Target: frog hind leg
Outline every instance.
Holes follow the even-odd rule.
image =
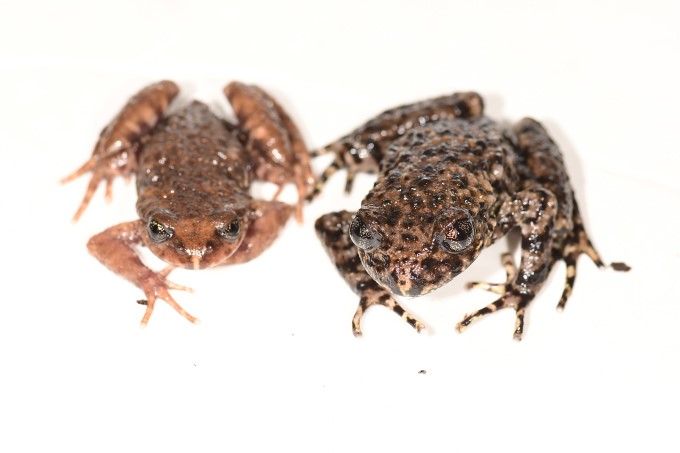
[[[565,286],[561,297],[556,308],[560,311],[564,309],[567,301],[572,293],[576,277],[577,259],[582,254],[586,254],[597,266],[601,268],[605,266],[599,254],[594,247],[586,232],[575,199],[574,202],[574,228],[566,240],[562,249],[555,250],[556,260],[562,259],[566,265],[566,273]]]
[[[508,231],[516,226],[521,228],[521,261],[518,269],[509,254],[503,255],[502,260],[507,276],[506,283],[494,284],[475,282],[470,283],[468,287],[485,289],[501,295],[500,298],[483,308],[465,316],[455,327],[461,333],[473,322],[489,314],[504,308],[515,309],[516,319],[513,338],[521,341],[524,331],[524,318],[526,310],[545,281],[554,262],[552,251],[552,233],[556,219],[557,201],[553,193],[543,188],[535,188],[518,192],[515,197],[505,202],[501,208],[501,218],[505,219],[503,224],[498,226],[502,229]]]
[[[396,301],[389,291],[377,284],[368,274],[363,267],[356,248],[349,237],[348,228],[354,212],[340,211],[327,214],[319,218],[315,224],[315,229],[319,238],[332,261],[343,278],[360,297],[360,302],[352,320],[352,330],[355,336],[362,336],[361,319],[366,310],[373,305],[381,305],[392,311],[403,319],[412,327],[419,332],[425,329],[424,324],[419,321]]]
[[[99,170],[95,170],[98,160],[91,158],[75,171],[67,176],[60,180],[60,184],[65,184],[93,170],[93,174],[87,186],[86,191],[76,212],[72,218],[73,222],[77,222],[89,204],[100,183],[104,180],[106,184],[106,193],[105,197],[108,203],[112,197],[112,183],[116,172]]]
[[[284,185],[290,182],[295,183],[298,193],[298,202],[296,208],[296,219],[302,223],[302,204],[313,190],[316,180],[311,169],[311,157],[297,126],[288,114],[274,98],[258,86],[233,81],[224,87],[224,93],[231,104],[240,126],[247,136],[246,147],[254,165],[256,177],[261,180],[271,182],[279,186],[274,199],[281,192]]]
[[[566,265],[566,278],[564,290],[557,307],[560,311],[564,309],[565,305],[573,290],[576,275],[577,261],[578,257],[582,254],[586,254],[600,268],[605,266],[598,253],[595,249],[587,235],[584,228],[578,212],[576,212],[574,233],[567,239],[563,248],[554,250],[554,261],[563,260]],[[497,284],[484,282],[467,282],[467,289],[480,289],[500,294],[504,294],[507,289],[507,285],[512,282],[517,273],[517,268],[511,254],[505,252],[500,259],[506,272],[506,282]]]
[[[557,306],[558,310],[562,310],[571,294],[575,283],[577,261],[580,254],[585,254],[600,268],[605,267],[603,262],[593,245],[586,232],[573,191],[567,175],[561,152],[544,127],[538,122],[530,118],[525,118],[515,125],[512,132],[517,139],[516,143],[518,154],[524,161],[520,168],[524,178],[531,184],[541,184],[556,194],[559,206],[557,223],[559,231],[553,245],[553,261],[565,260],[566,266],[566,279],[563,293]],[[616,270],[629,269],[625,264],[621,267],[611,265]]]
[[[566,273],[565,286],[557,307],[559,311],[563,310],[573,290],[576,275],[577,259],[582,254],[586,254],[600,268],[605,266],[598,253],[593,246],[585,231],[577,208],[575,208],[574,217],[574,229],[565,241],[564,245],[553,250],[552,263],[562,260],[566,263]],[[485,307],[467,316],[455,327],[461,332],[474,321],[483,316],[494,312],[502,308],[515,308],[517,315],[514,336],[516,340],[521,340],[524,327],[524,313],[531,299],[520,295],[519,299],[510,297],[502,297]],[[504,296],[513,292],[513,283],[516,278],[518,271],[511,254],[505,253],[500,257],[506,273],[506,281],[502,283],[470,282],[466,285],[468,289],[480,289],[492,292]]]
[[[78,220],[87,207],[100,183],[105,182],[105,195],[108,202],[112,197],[112,183],[114,178],[118,176],[129,178],[136,170],[136,157],[141,142],[146,135],[157,123],[179,92],[179,88],[174,82],[166,80],[149,85],[130,98],[124,107],[102,131],[97,142],[94,147],[91,158],[74,172],[63,178],[60,182],[64,184],[92,171],[92,176],[80,205],[73,218],[74,222]]]
[[[293,207],[280,201],[252,200],[248,229],[245,238],[239,247],[225,264],[239,264],[247,262],[257,257],[272,244],[291,215]]]
[[[313,151],[312,157],[315,157],[332,152],[335,156],[333,160],[319,177],[310,198],[313,198],[319,194],[329,179],[337,172],[343,169],[347,170],[346,180],[344,189],[346,193],[350,193],[356,176],[359,172],[370,173],[377,173],[381,156],[379,145],[374,142],[369,142],[365,144],[356,143],[346,138],[337,141],[317,150]]]
[[[310,198],[318,195],[327,181],[339,170],[347,169],[345,192],[350,193],[355,177],[359,172],[376,173],[388,147],[397,138],[413,128],[446,118],[467,118],[478,117],[483,114],[483,100],[476,92],[461,92],[396,107],[385,111],[360,126],[353,131],[326,146],[312,152],[312,158],[328,153],[335,153],[335,158],[318,179],[315,189]]]
[[[555,262],[564,260],[566,264],[566,277],[565,286],[557,308],[563,309],[575,283],[577,260],[581,253],[587,255],[601,268],[603,262],[587,236],[566,171],[560,150],[540,123],[530,118],[525,118],[515,125],[509,133],[513,140],[518,160],[517,168],[525,189],[501,208],[501,220],[496,237],[502,236],[517,225],[522,228],[522,261],[518,269],[509,272],[506,264],[507,280],[504,284],[471,283],[470,287],[486,289],[503,295],[499,300],[465,318],[458,326],[461,331],[480,316],[511,305],[518,313],[515,334],[515,339],[521,339],[523,328],[523,317],[519,316],[538,290]],[[529,213],[542,204],[551,214],[547,216],[542,215],[533,219]],[[535,195],[542,192],[551,195],[538,204]],[[509,263],[504,257],[504,264]]]

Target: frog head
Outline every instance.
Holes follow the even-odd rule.
[[[415,296],[424,295],[448,282],[465,270],[477,257],[481,251],[488,226],[467,209],[453,206],[429,212],[425,211],[399,210],[368,205],[359,210],[350,223],[349,234],[352,241],[357,247],[364,268],[375,281],[396,295]]]
[[[248,216],[239,216],[232,210],[226,210],[208,215],[192,216],[178,216],[166,211],[150,215],[146,221],[146,233],[143,241],[154,254],[171,265],[195,270],[208,268],[224,263],[239,247],[243,241],[248,225]]]

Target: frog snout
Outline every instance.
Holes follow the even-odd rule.
[[[201,268],[202,261],[207,252],[207,247],[203,247],[199,248],[186,249],[186,253],[190,260],[190,265],[187,267],[194,270],[200,270]]]
[[[384,275],[386,276],[381,276],[375,279],[379,284],[389,290],[393,294],[402,296],[413,297],[419,296],[423,294],[424,284],[422,280],[397,280],[391,275]]]
[[[373,279],[393,294],[403,296],[414,297],[422,295],[428,292],[427,288],[426,281],[423,277],[415,272],[408,266],[405,267],[397,265],[397,266],[390,265],[388,257],[383,257],[382,261],[375,256],[373,256],[363,260],[364,266]]]

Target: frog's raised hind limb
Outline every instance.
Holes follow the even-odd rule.
[[[102,180],[106,183],[105,197],[109,202],[112,196],[112,183],[114,178],[118,176],[128,177],[136,172],[136,156],[139,145],[142,139],[157,123],[179,92],[179,88],[174,82],[166,80],[145,87],[132,97],[121,110],[102,131],[89,160],[75,171],[62,179],[60,183],[65,184],[91,171],[92,176],[80,205],[73,218],[74,223],[78,220],[89,204],[92,197]]]

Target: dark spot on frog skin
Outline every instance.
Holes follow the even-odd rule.
[[[298,191],[298,219],[301,220],[301,205],[315,183],[309,164],[309,155],[295,124],[281,106],[259,87],[232,82],[223,89],[239,122],[236,126],[216,116],[205,104],[195,101],[164,116],[180,90],[173,81],[164,80],[145,87],[132,97],[101,133],[90,160],[62,181],[66,182],[92,171],[91,181],[74,219],[80,216],[100,183],[105,182],[108,189],[116,176],[136,177],[138,219],[113,226],[92,237],[87,244],[89,252],[110,270],[144,291],[147,309],[140,323],[146,325],[158,299],[164,300],[190,323],[198,320],[181,308],[171,295],[170,290],[189,289],[167,281],[168,273],[175,267],[197,270],[220,265],[241,263],[255,258],[270,245],[293,211],[285,202],[252,199],[249,192],[251,182],[256,179],[280,185],[295,181]],[[145,246],[156,256],[171,266],[157,273],[144,265],[137,252],[137,246]],[[273,150],[270,143],[279,143]]]
[[[574,282],[576,258],[584,252],[599,266],[604,265],[586,235],[560,151],[542,126],[534,120],[525,119],[510,129],[483,116],[483,101],[475,93],[459,93],[390,109],[349,134],[354,142],[377,140],[385,152],[383,158],[370,167],[379,177],[362,203],[362,210],[378,205],[385,210],[373,220],[383,239],[374,251],[359,253],[367,275],[393,294],[415,296],[427,293],[456,277],[475,261],[481,251],[512,230],[517,228],[521,233],[521,260],[518,267],[504,254],[503,262],[508,278],[505,284],[472,284],[499,293],[499,299],[467,316],[456,326],[461,332],[476,319],[503,308],[513,309],[517,317],[513,337],[519,340],[523,334],[525,310],[545,281],[554,263],[563,259],[567,265],[567,279],[558,307],[564,307]],[[386,299],[384,304],[419,330],[424,327],[394,302]],[[324,148],[341,151],[346,137]],[[628,270],[626,265],[613,263],[613,269]],[[331,251],[332,258],[337,261],[344,258]]]

